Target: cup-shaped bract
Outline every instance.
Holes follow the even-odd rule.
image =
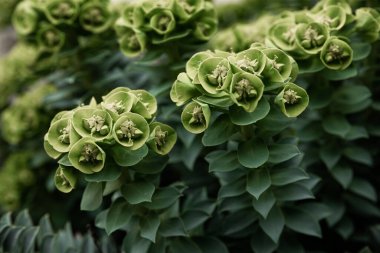
[[[192,133],[197,134],[204,132],[207,128],[208,128],[211,116],[211,112],[209,106],[205,104],[199,102],[193,101],[191,102],[185,106],[181,115],[181,120],[183,125],[186,130]]]
[[[165,155],[169,153],[174,146],[176,142],[177,138],[177,134],[173,128],[165,124],[158,122],[153,122],[149,125],[150,129],[150,136],[148,141],[148,145],[152,150],[158,154],[163,155]]]
[[[112,133],[113,122],[112,118],[106,110],[84,107],[80,107],[75,110],[73,116],[72,123],[73,127],[78,134],[83,137],[92,137],[96,141],[101,141],[110,137],[111,137]]]
[[[126,25],[132,27],[136,27],[138,28],[144,24],[144,18],[145,16],[142,7],[136,4],[128,4],[124,9],[122,13],[122,17]]]
[[[193,81],[195,78],[198,74],[200,64],[205,60],[213,56],[214,55],[210,52],[208,51],[202,51],[204,52],[199,52],[195,54],[187,61],[186,66],[186,73]]]
[[[103,101],[105,101],[111,96],[116,93],[120,92],[124,92],[128,93],[131,89],[130,89],[127,87],[118,87],[112,90],[107,94],[104,96],[102,96]]]
[[[121,90],[117,92],[110,91],[112,92],[103,98],[103,102],[101,104],[102,107],[107,110],[107,111],[111,116],[114,120],[117,120],[118,118],[122,113],[129,112],[135,102],[135,96],[129,93],[129,89],[128,91],[121,91]]]
[[[157,111],[157,101],[155,97],[150,93],[145,90],[140,89],[138,90],[131,90],[129,93],[133,95],[135,99],[134,100],[135,102],[131,110],[132,112],[140,114],[142,116],[147,119],[151,119],[155,114]]]
[[[157,33],[161,35],[164,35],[169,33],[175,29],[176,25],[175,17],[171,11],[172,10],[164,9],[156,9],[149,22],[150,27]]]
[[[213,5],[209,3],[205,3],[205,9],[200,13],[200,17],[199,19],[195,21],[195,26],[194,31],[193,33],[195,38],[202,41],[208,41],[216,32],[218,28],[218,22],[216,13],[215,9]]]
[[[64,153],[69,151],[71,146],[76,142],[79,138],[75,132],[72,127],[71,119],[65,118],[64,118],[54,122],[50,127],[47,134],[47,140],[49,144],[53,147],[53,149],[59,152]]]
[[[52,118],[54,119],[52,119],[50,124],[52,124],[57,121],[61,119],[71,119],[73,114],[73,111],[62,111],[58,113]]]
[[[18,34],[22,35],[26,35],[30,34],[36,30],[37,29],[37,25],[39,21],[39,15],[33,2],[29,1],[22,1],[16,7],[12,16],[12,23],[14,28]]]
[[[298,24],[296,32],[296,41],[300,48],[308,54],[316,54],[321,51],[324,44],[329,36],[329,30],[327,26],[321,23],[314,22],[307,24]]]
[[[149,1],[142,1],[141,8],[142,6],[142,9],[147,16],[151,16],[154,11],[158,9],[171,9],[171,1],[173,0],[161,0],[153,1],[147,0]]]
[[[100,33],[108,30],[111,26],[113,22],[113,17],[112,13],[109,9],[107,4],[99,1],[90,1],[81,6],[79,18],[80,23],[83,28],[84,29],[93,33]]]
[[[64,44],[65,42],[65,35],[64,33],[53,26],[48,25],[44,25],[38,30],[37,35],[37,42],[39,47],[42,51],[51,52],[56,52],[60,50]]]
[[[172,3],[174,13],[178,16],[181,22],[185,22],[192,18],[194,16],[205,8],[205,0],[173,0]]]
[[[101,171],[104,167],[105,162],[106,158],[106,154],[101,147],[97,145],[92,137],[85,137],[76,142],[70,149],[68,156],[69,160],[74,168],[78,169],[80,171],[85,174],[92,174]]]
[[[229,58],[230,61],[232,66],[236,67],[241,70],[248,73],[259,75],[261,74],[265,67],[267,58],[263,52],[261,50],[253,48],[252,48],[245,50]]]
[[[59,166],[56,171],[54,178],[54,182],[57,189],[62,192],[64,193],[68,193],[72,191],[75,187],[77,180],[77,178],[70,168],[64,168],[61,166]]]
[[[309,97],[307,93],[304,89],[297,85],[292,83],[287,83],[281,91],[276,97],[275,99],[275,103],[279,106],[284,115],[288,117],[296,117],[302,113],[307,107],[309,102]]]
[[[125,113],[115,122],[112,133],[115,140],[123,146],[128,148],[132,150],[138,149],[144,145],[149,137],[150,129],[149,131],[149,126],[146,120],[140,115],[136,113],[129,112]]]
[[[74,0],[49,0],[51,1],[47,1],[44,5],[44,11],[46,16],[51,23],[55,25],[62,24],[68,24],[70,25],[74,23],[76,18],[77,18],[79,11],[79,9],[78,2]]]
[[[170,93],[170,97],[172,101],[176,103],[177,106],[180,106],[184,104],[192,98],[200,95],[200,93],[196,88],[189,77],[186,73],[183,72],[178,75],[177,79],[173,84]]]
[[[351,64],[353,57],[353,51],[349,44],[342,40],[336,37],[330,37],[326,42],[323,47],[320,56],[322,63],[328,68],[334,70],[343,70],[347,68]]]
[[[120,46],[121,50],[126,56],[131,57],[135,57],[139,55],[145,50],[146,44],[146,34],[141,31],[131,28],[127,27],[123,27],[122,31],[123,33],[119,41]]]
[[[47,138],[48,134],[45,134],[44,137],[44,148],[45,152],[49,155],[48,156],[54,159],[57,159],[62,153],[54,149],[54,147],[49,143]]]
[[[199,67],[198,75],[198,79],[200,84],[205,91],[210,94],[217,94],[224,90],[228,89],[231,82],[232,77],[232,73],[229,62],[227,59],[220,57],[210,57],[202,62]]]
[[[356,10],[355,15],[356,13],[356,23],[355,27],[358,32],[360,33],[361,37],[368,41],[369,42],[374,42],[379,39],[380,35],[380,16],[379,12],[372,8],[364,7]]]
[[[289,78],[292,71],[292,66],[290,58],[285,52],[279,49],[273,48],[262,49],[263,53],[267,56],[266,64],[265,68],[262,74],[272,82],[283,82],[287,80]]]
[[[325,8],[314,16],[315,21],[319,23],[321,23],[329,27],[330,30],[334,31],[339,30],[345,25],[347,18],[347,14],[343,8],[337,5],[332,5]]]
[[[273,44],[277,47],[285,51],[290,51],[295,50],[297,46],[296,41],[296,36],[297,24],[296,24],[292,21],[281,20],[280,22],[276,22],[273,26],[272,25],[268,32],[268,37]]]
[[[264,90],[264,85],[260,78],[259,78],[253,74],[240,72],[233,75],[231,87],[230,86],[231,99],[239,106],[243,107],[244,110],[248,112],[253,112],[256,108],[259,101],[262,97]]]

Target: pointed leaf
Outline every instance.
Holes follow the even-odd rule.
[[[264,169],[257,169],[253,170],[248,174],[247,179],[247,185],[246,190],[253,196],[257,199],[259,199],[260,195],[271,186],[271,180],[267,168],[262,168]]]
[[[269,156],[269,152],[267,146],[259,139],[252,139],[252,140],[244,142],[239,144],[238,151],[238,159],[240,163],[244,166],[248,168],[257,168],[264,164],[266,162],[267,162]]]

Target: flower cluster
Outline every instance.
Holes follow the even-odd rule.
[[[355,15],[353,14],[350,6],[344,0],[338,1],[332,1],[327,0],[319,2],[313,9],[296,12],[287,12],[282,15],[269,30],[267,40],[267,45],[273,45],[287,52],[297,59],[304,60],[320,61],[326,68],[334,70],[343,70],[347,68],[353,60],[353,50],[351,46],[351,41],[355,40],[355,36],[366,42],[371,42],[377,40],[380,34],[380,15],[376,10],[369,8],[363,8],[357,9]]]
[[[107,169],[107,161],[111,164],[119,161],[113,156],[118,155],[136,157],[141,155],[140,159],[147,155],[147,147],[159,155],[166,155],[175,144],[177,136],[174,130],[168,125],[153,121],[157,110],[157,103],[155,97],[145,90],[131,90],[125,87],[115,89],[105,96],[99,105],[93,99],[89,105],[82,106],[70,111],[62,111],[55,116],[45,137],[45,150],[51,157],[56,159],[62,156],[55,178],[57,188],[63,192],[68,192],[73,189],[76,179],[75,172],[79,171],[85,174],[93,174]],[[111,161],[107,156],[111,155],[115,161]],[[71,166],[77,170],[70,169]]]
[[[18,35],[25,37],[26,40],[35,42],[41,51],[50,53],[59,51],[65,46],[79,43],[79,34],[86,36],[102,33],[111,29],[115,19],[113,12],[109,9],[108,0],[49,0],[45,1],[41,0],[24,0],[17,5],[12,18],[13,25]]]
[[[195,54],[186,64],[186,72],[179,74],[171,89],[170,97],[179,107],[191,100],[185,107],[181,115],[182,123],[187,130],[193,133],[200,133],[207,129],[211,117],[210,106],[223,111],[232,109],[243,110],[248,113],[254,113],[260,101],[264,99],[264,95],[275,96],[274,101],[287,117],[296,117],[307,107],[309,99],[305,90],[292,82],[296,77],[298,68],[294,60],[280,49],[267,48],[261,44],[253,44],[250,49],[235,54],[222,51],[206,51]]]
[[[146,49],[158,45],[162,45],[174,41],[183,41],[187,44],[206,41],[214,34],[217,28],[217,17],[213,6],[210,2],[203,0],[148,0],[132,2],[125,7],[115,24],[115,28],[118,35],[121,49],[124,54],[128,56],[136,56]]]

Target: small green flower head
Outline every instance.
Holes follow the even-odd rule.
[[[131,4],[126,6],[122,14],[122,16],[127,26],[131,27],[135,27],[139,28],[140,27],[144,24],[144,20],[145,16],[143,10],[141,6]]]
[[[283,82],[287,80],[289,78],[292,71],[292,66],[290,58],[286,53],[279,49],[273,48],[268,48],[263,50],[263,52],[267,57],[266,64],[265,68],[262,74],[272,82]]]
[[[248,112],[252,112],[256,109],[257,105],[263,94],[264,89],[264,85],[260,78],[252,74],[248,73],[237,73],[233,75],[231,87],[230,86],[231,99],[239,106],[243,107],[244,110]]]
[[[308,54],[316,54],[321,51],[324,44],[328,38],[329,36],[329,30],[327,26],[323,24],[313,22],[315,23],[303,24],[298,25],[296,32],[296,41],[300,48],[301,48]]]
[[[296,117],[302,113],[306,108],[307,107],[309,102],[309,98],[308,95],[304,89],[292,83],[287,83],[289,84],[286,84],[282,91],[277,95],[275,99],[275,103],[279,106],[282,112],[288,117]]]
[[[73,111],[62,111],[58,113],[57,113],[51,121],[51,125],[52,124],[57,121],[61,119],[71,119],[73,114]]]
[[[121,50],[126,56],[131,57],[135,57],[139,55],[145,50],[146,44],[146,37],[145,33],[141,32],[141,31],[126,27],[124,27],[123,32],[124,32],[119,42],[121,49]]]
[[[112,90],[106,95],[102,97],[103,101],[106,101],[110,96],[114,96],[112,95],[119,92],[123,92],[127,93],[131,90],[127,87],[118,87]]]
[[[202,87],[207,93],[212,94],[217,94],[224,90],[228,89],[231,82],[232,77],[232,73],[230,69],[230,65],[228,60],[224,58],[218,57],[212,57],[205,60],[201,63],[199,67],[198,78],[200,83]]]
[[[73,167],[86,174],[90,174],[95,173],[101,171],[104,167],[106,156],[105,152],[95,143],[93,138],[89,137],[85,137],[75,143],[70,150],[68,154],[69,161],[70,161]]]
[[[325,8],[320,12],[316,14],[314,18],[316,22],[321,23],[329,27],[329,29],[333,31],[338,30],[339,30],[345,25],[347,17],[347,15],[345,11],[342,7],[336,5],[332,5]]]
[[[53,26],[46,25],[41,28],[40,29],[37,34],[37,41],[39,46],[42,51],[51,52],[51,53],[59,51],[61,49],[65,42],[65,34]]]
[[[47,138],[48,136],[48,134],[45,134],[44,139],[44,148],[45,152],[49,155],[48,156],[54,159],[56,159],[63,153],[56,151],[58,150],[55,150],[53,146],[49,143]]]
[[[374,42],[379,39],[380,35],[380,16],[379,12],[372,8],[360,8],[356,10],[356,29],[365,40],[369,42]]]
[[[274,45],[281,49],[285,51],[291,51],[295,49],[296,49],[296,35],[297,25],[293,22],[287,22],[281,21],[283,22],[278,22],[272,26],[268,32],[269,36],[269,38]]]
[[[232,66],[236,67],[240,70],[242,70],[245,72],[253,74],[260,75],[264,69],[266,65],[266,61],[267,59],[265,55],[261,50],[252,48],[246,50],[239,53],[235,56],[228,59],[232,62]]]
[[[115,122],[113,130],[113,136],[115,140],[123,146],[128,148],[134,150],[138,149],[143,146],[149,137],[149,126],[146,120],[140,115],[136,113],[128,112],[125,113]]]
[[[203,51],[205,52],[199,52],[195,54],[187,61],[186,66],[186,72],[189,77],[193,80],[195,79],[198,74],[200,64],[205,60],[213,56],[213,54],[212,53],[208,51]]]
[[[147,119],[151,119],[155,114],[157,111],[157,102],[155,96],[145,90],[132,90],[128,92],[134,96],[134,104],[131,110],[132,112],[140,114],[142,116]]]
[[[172,9],[170,8],[171,2],[171,0],[157,0],[153,1],[149,0],[147,1],[143,1],[141,5],[144,12],[147,16],[151,16],[154,11],[158,9]]]
[[[75,187],[77,179],[73,172],[68,168],[62,168],[60,165],[56,171],[54,179],[55,185],[58,190],[64,193],[68,193],[72,191]]]
[[[183,125],[186,130],[192,133],[197,134],[204,132],[208,127],[210,122],[211,112],[209,106],[205,104],[198,102],[193,101],[186,105],[181,115],[181,120]]]
[[[169,33],[175,29],[176,23],[175,18],[173,14],[170,10],[164,9],[156,9],[158,10],[154,11],[154,15],[150,18],[150,27],[157,33],[161,35],[164,35]]]
[[[322,49],[320,56],[322,63],[328,68],[334,70],[343,70],[347,68],[351,64],[353,56],[353,51],[351,47],[344,41],[336,37],[330,37],[326,42]]]
[[[50,127],[47,134],[47,140],[48,142],[53,148],[55,150],[62,153],[68,152],[73,143],[79,139],[77,135],[73,129],[72,128],[71,119],[60,119],[53,123]]]
[[[202,10],[203,10],[205,4],[205,0],[173,0],[173,9],[176,15],[180,17],[181,22],[185,22],[191,18],[196,14]]]
[[[101,33],[105,31],[111,27],[113,20],[112,14],[109,9],[107,5],[101,2],[90,1],[85,4],[81,7],[80,12],[79,20],[81,25],[84,29],[93,33]]]
[[[173,128],[165,124],[158,122],[154,122],[150,124],[150,135],[149,139],[148,144],[151,149],[158,154],[163,155],[165,155],[169,153],[174,146],[176,142],[177,138],[177,134]]]
[[[112,130],[112,122],[113,122],[112,118],[107,111],[99,109],[89,108],[83,107],[75,110],[73,117],[72,123],[73,127],[78,134],[83,137],[92,137],[96,141],[100,141],[110,137]]]
[[[102,107],[107,110],[107,112],[111,115],[114,120],[117,120],[120,115],[125,112],[129,112],[134,104],[135,102],[135,96],[134,96],[128,92],[124,91],[120,91],[118,92],[113,92],[106,97],[101,104]]]
[[[217,30],[218,26],[217,19],[213,17],[204,17],[206,18],[201,18],[199,21],[195,22],[194,37],[202,41],[208,41],[214,35]]]
[[[73,24],[77,16],[78,16],[79,10],[77,2],[73,0],[50,0],[52,1],[47,1],[45,7],[44,5],[44,9],[46,16],[51,23],[55,25],[62,24]]]
[[[172,101],[176,103],[177,106],[180,106],[184,104],[192,98],[200,95],[200,93],[196,88],[192,82],[187,74],[183,72],[179,74],[171,89],[170,93],[170,97]]]
[[[36,30],[39,19],[39,16],[37,12],[33,3],[34,2],[28,1],[21,1],[17,6],[14,11],[12,18],[12,22],[13,26],[17,33],[24,36],[30,34]]]

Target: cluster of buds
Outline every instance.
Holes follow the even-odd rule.
[[[275,46],[287,52],[295,58],[301,60],[320,61],[326,68],[334,70],[344,70],[349,66],[353,60],[353,50],[350,43],[355,36],[365,42],[372,42],[378,39],[380,35],[380,16],[378,12],[371,8],[363,8],[357,9],[354,15],[350,5],[344,0],[335,1],[327,0],[319,2],[315,7],[310,10],[306,10],[295,12],[285,12],[282,15],[269,30],[266,42],[269,45]]]
[[[173,147],[177,138],[175,131],[169,125],[154,121],[157,108],[157,103],[155,97],[145,90],[131,90],[125,87],[115,89],[105,96],[100,104],[93,99],[89,105],[84,105],[70,111],[62,111],[55,116],[45,137],[45,150],[54,159],[60,158],[66,161],[60,164],[55,177],[56,187],[63,192],[68,192],[72,190],[76,181],[76,173],[93,174],[107,169],[107,161],[115,154],[114,150],[126,150],[125,154],[133,156],[134,152],[147,154],[139,151],[148,147],[154,152],[160,155],[166,155]],[[111,163],[116,162],[112,159]]]
[[[133,2],[127,5],[121,13],[115,24],[115,29],[118,36],[121,49],[124,54],[131,57],[139,55],[147,48],[157,45],[163,45],[175,41],[181,43],[177,41],[182,41],[186,44],[197,43],[207,41],[215,32],[217,28],[217,17],[213,6],[210,2],[203,0],[147,0]]]
[[[45,1],[41,0],[23,0],[17,5],[12,18],[13,25],[18,35],[23,37],[28,41],[36,43],[41,51],[51,53],[59,51],[64,47],[77,43],[79,35],[88,36],[95,34],[103,33],[111,29],[115,19],[115,15],[109,8],[108,0],[49,0]]]
[[[237,53],[230,53],[222,51],[206,51],[195,54],[186,64],[186,72],[180,73],[173,85],[170,94],[172,100],[178,107],[187,103],[182,113],[182,123],[187,130],[193,133],[200,133],[207,129],[211,115],[211,108],[224,112],[232,108],[250,113],[254,113],[260,101],[264,99],[264,95],[275,96],[274,102],[278,105],[283,113],[288,117],[296,117],[307,107],[309,99],[305,90],[292,82],[297,76],[298,68],[295,60],[279,49],[267,48],[261,44],[253,44],[250,49]]]

